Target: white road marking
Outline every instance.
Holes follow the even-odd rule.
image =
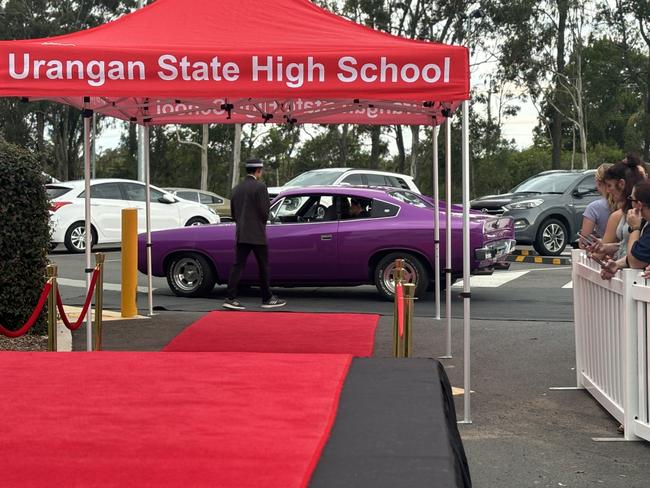
[[[488,288],[499,287],[510,281],[517,279],[527,274],[530,270],[525,270],[521,271],[509,271],[497,272],[491,275],[477,276],[470,276],[470,287],[483,287]],[[463,288],[463,280],[458,280],[451,288]]]
[[[567,289],[569,289],[573,287],[572,285],[572,281],[569,281],[568,283],[563,286],[562,287],[562,288]]]
[[[74,287],[81,288],[86,288],[86,281],[82,280],[78,280],[62,278],[57,278],[57,283],[62,286]],[[112,283],[104,283],[103,288],[110,291],[121,291],[121,285]],[[137,291],[141,293],[148,293],[148,287],[144,286],[138,286]],[[153,291],[157,290],[153,287]]]

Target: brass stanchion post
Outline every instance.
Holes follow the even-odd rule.
[[[400,357],[400,342],[401,338],[399,334],[400,308],[399,300],[397,291],[398,289],[398,283],[403,282],[403,271],[404,259],[396,259],[394,267],[393,278],[395,288],[394,303],[394,315],[393,338],[393,353],[394,357]]]
[[[412,357],[413,335],[413,328],[414,306],[415,293],[416,285],[412,283],[403,284],[404,294],[404,303],[403,307],[404,313],[404,352],[403,357]]]
[[[57,271],[57,265],[48,265],[46,269],[46,275],[48,280],[51,280],[52,287],[49,293],[48,300],[47,318],[48,326],[48,351],[55,352],[57,351],[57,322],[56,297],[58,292],[56,279]]]
[[[98,279],[96,283],[95,296],[95,301],[94,342],[93,350],[97,351],[101,351],[102,345],[102,332],[103,298],[103,271],[105,256],[103,253],[96,253],[96,266],[98,270]]]

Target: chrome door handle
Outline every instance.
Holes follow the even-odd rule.
[[[322,234],[321,236],[321,240],[325,241],[329,241],[332,240],[332,234]]]

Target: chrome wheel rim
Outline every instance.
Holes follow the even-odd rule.
[[[395,265],[393,261],[390,265],[385,268],[382,277],[383,285],[390,293],[395,294],[395,280],[394,276],[395,272]],[[418,279],[418,272],[411,262],[405,260],[403,267],[403,283],[414,283],[417,287]]]
[[[172,271],[172,278],[176,287],[181,290],[187,292],[191,292],[197,289],[202,281],[203,277],[203,270],[197,260],[192,258],[182,258],[174,264]]]
[[[196,221],[191,222],[189,226],[198,226],[205,225],[205,223],[199,220],[194,220]]]
[[[86,246],[85,240],[86,236],[85,227],[83,226],[76,226],[72,231],[70,235],[70,240],[73,246],[78,250],[85,250]]]
[[[551,223],[551,224],[545,227],[543,231],[542,238],[545,248],[551,252],[557,252],[561,250],[564,245],[565,239],[564,231],[560,225],[555,223]]]

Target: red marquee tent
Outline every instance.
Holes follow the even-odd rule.
[[[85,109],[86,196],[90,194],[89,151],[90,114],[96,112],[143,125],[148,138],[148,125],[175,123],[333,123],[438,125],[446,121],[447,189],[450,185],[450,113],[463,103],[463,234],[465,345],[465,419],[469,420],[469,152],[468,139],[469,53],[466,47],[411,40],[372,30],[323,10],[307,0],[158,0],[148,6],[97,28],[46,39],[0,41],[0,96],[53,100]],[[434,137],[434,162],[436,274],[439,274],[438,250],[437,137]],[[447,289],[448,351],[450,355],[450,293]],[[145,180],[148,188],[148,148],[145,144]],[[86,202],[86,228],[91,225],[89,198]],[[439,287],[436,283],[436,314],[439,318]],[[90,249],[87,245],[86,264],[90,268]],[[151,311],[151,276],[149,272],[150,304]],[[451,226],[448,206],[447,229]],[[92,341],[88,326],[88,348]]]
[[[441,112],[469,98],[469,73],[468,50],[464,47],[405,39],[370,29],[337,16],[305,0],[159,0],[150,5],[97,28],[46,39],[0,42],[0,96],[47,98],[82,107],[86,96],[87,106],[97,112],[142,124],[252,122],[419,124],[431,125],[442,122]]]

